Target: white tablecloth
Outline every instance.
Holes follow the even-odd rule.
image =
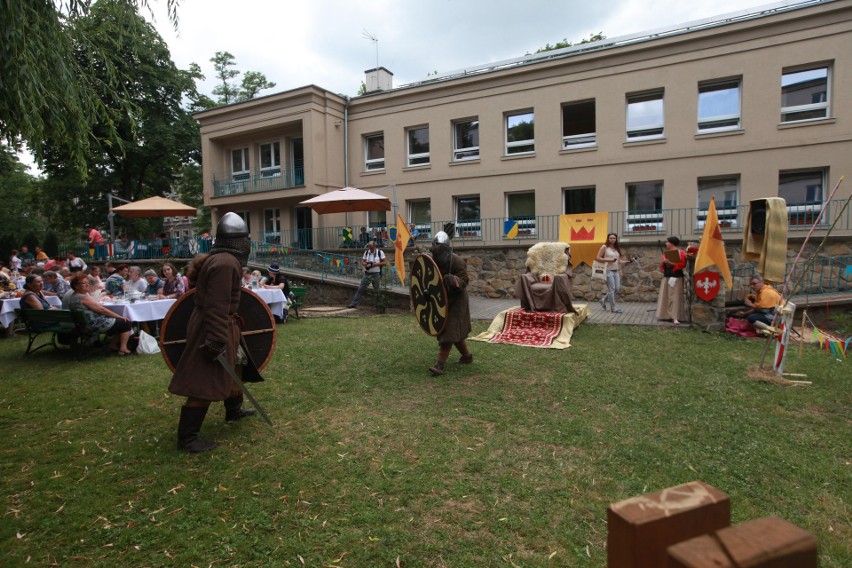
[[[252,289],[251,291],[258,295],[269,307],[271,312],[278,317],[283,317],[283,315],[285,304],[285,297],[283,291],[279,288],[261,288],[259,289]]]
[[[0,307],[0,324],[7,328],[11,327],[16,318],[15,312],[20,306],[20,298],[15,298],[13,299],[8,299],[0,300],[2,303],[2,307]],[[61,307],[61,299],[55,296],[45,296],[50,305],[58,308]]]
[[[156,321],[164,319],[168,311],[176,301],[175,299],[163,299],[150,301],[146,300],[137,301],[133,303],[105,303],[103,306],[117,314],[127,318],[132,322],[143,322]]]

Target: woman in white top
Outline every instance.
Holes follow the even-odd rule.
[[[608,233],[606,242],[599,250],[596,260],[607,264],[606,279],[607,289],[607,293],[601,298],[600,303],[605,311],[609,302],[612,313],[622,313],[623,310],[618,307],[616,301],[616,294],[620,289],[620,265],[630,262],[621,258],[621,252],[618,243],[618,239],[617,235],[613,233]]]

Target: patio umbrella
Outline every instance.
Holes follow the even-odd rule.
[[[351,187],[348,187],[329,192],[299,203],[311,208],[319,214],[365,211],[391,211],[391,202],[388,197]]]
[[[119,214],[124,217],[134,218],[147,217],[197,216],[197,212],[196,208],[162,197],[157,196],[115,207],[111,210]]]

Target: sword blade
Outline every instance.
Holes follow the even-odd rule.
[[[249,391],[241,379],[237,375],[233,368],[225,361],[223,352],[216,359],[240,388],[243,393],[249,400],[258,413],[270,427],[274,427],[272,422],[264,410]]]

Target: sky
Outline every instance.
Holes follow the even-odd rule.
[[[192,61],[199,64],[207,78],[199,87],[209,96],[216,83],[211,59],[217,51],[228,51],[235,57],[237,71],[261,71],[277,86],[261,94],[284,91],[312,84],[343,95],[356,95],[366,70],[381,65],[393,73],[395,87],[426,79],[429,74],[443,73],[522,56],[565,39],[574,43],[600,32],[609,38],[642,32],[771,4],[766,0],[369,0],[241,0],[181,0],[178,9],[179,20],[177,33],[165,13],[166,0],[150,0],[147,15],[169,46],[174,63],[185,70]],[[367,34],[379,39],[377,43],[366,38]]]

